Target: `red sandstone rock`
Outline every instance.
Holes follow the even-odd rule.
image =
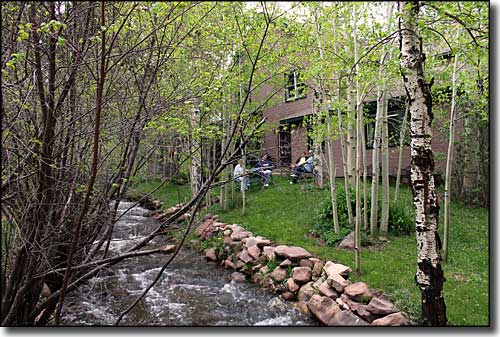
[[[225,260],[224,263],[225,268],[232,269],[236,269],[236,267],[234,263],[229,259],[229,258]]]
[[[317,317],[320,322],[328,326],[335,325],[335,315],[341,310],[339,307],[331,298],[314,294],[307,303],[307,307],[314,316]]]
[[[211,248],[205,251],[205,256],[208,260],[213,261],[217,261],[217,258],[216,253],[214,248]]]
[[[341,264],[337,264],[332,262],[333,261],[327,261],[323,268],[329,277],[332,275],[337,274],[342,276],[346,279],[351,271],[352,271],[351,268]]]
[[[396,312],[396,311],[393,304],[389,301],[375,297],[371,299],[371,300],[367,306],[366,309],[371,312],[377,315],[383,315],[383,316],[391,314]]]
[[[271,277],[277,282],[281,282],[285,280],[288,275],[287,270],[283,268],[279,267],[276,267],[271,274]]]
[[[309,260],[314,263],[319,262],[323,262],[319,259],[314,257],[310,257]]]
[[[316,263],[315,261],[312,270],[312,275],[317,277],[321,276],[322,270],[324,265],[323,264],[321,261],[317,261]]]
[[[257,244],[259,247],[267,246],[271,244],[271,241],[268,239],[266,239],[260,236],[256,236]]]
[[[294,293],[290,292],[285,292],[281,294],[281,297],[285,300],[291,300],[295,299],[296,295]]]
[[[308,268],[312,269],[314,265],[314,263],[308,259],[301,259],[299,262],[299,266],[304,267],[310,267]]]
[[[339,292],[343,292],[345,287],[349,286],[350,282],[346,280],[341,276],[338,274],[332,274],[332,275],[328,277],[327,281],[330,286],[334,289]]]
[[[239,253],[237,255],[238,258],[245,263],[249,263],[253,261],[253,258],[248,254],[247,250],[244,249]]]
[[[338,293],[328,285],[329,284],[325,281],[319,286],[318,290],[319,294],[330,298],[335,299],[338,297]]]
[[[313,287],[313,282],[309,282],[301,287],[299,290],[298,295],[298,300],[301,301],[309,301],[309,300],[313,295],[315,292],[314,288]]]
[[[304,248],[300,247],[292,246],[280,245],[276,247],[275,247],[274,251],[276,255],[282,256],[291,260],[298,260],[311,257],[311,253],[307,252]]]
[[[377,316],[367,310],[366,309],[366,305],[359,304],[357,307],[356,314],[360,317],[366,321],[370,323],[374,321],[377,317]]]
[[[348,310],[343,310],[345,311],[340,311],[337,313],[332,321],[333,325],[340,326],[365,326],[370,324],[368,323]]]
[[[251,277],[252,282],[258,284],[263,280],[263,276],[261,274],[257,273],[255,275],[254,273]]]
[[[238,261],[234,264],[235,266],[234,268],[239,270],[240,269],[244,267],[245,265],[245,263],[240,260],[236,260]]]
[[[369,300],[373,297],[372,293],[365,282],[356,282],[344,288],[344,293],[350,297],[352,299],[356,301]]]
[[[244,243],[247,249],[253,246],[256,246],[257,244],[257,239],[254,237],[249,237],[249,239],[248,237]],[[243,240],[242,241],[243,243]]]
[[[292,266],[292,264],[293,264],[291,260],[287,259],[286,259],[280,263],[280,266],[283,267]]]
[[[196,228],[196,234],[201,237],[204,238],[208,237],[207,236],[206,233],[209,232],[213,224],[214,220],[211,218],[210,218],[206,220],[200,225]]]
[[[257,260],[259,257],[261,253],[261,251],[258,247],[257,245],[252,245],[254,246],[250,246],[247,250],[249,255],[255,260]]]
[[[274,247],[269,246],[265,246],[264,248],[263,246],[263,253],[267,258],[270,261],[272,261],[276,259],[276,257],[274,251]]]
[[[404,326],[408,325],[408,322],[402,313],[398,312],[399,313],[394,313],[379,319],[373,321],[371,325],[380,326]]]
[[[308,267],[294,267],[292,271],[292,277],[295,282],[299,284],[303,284],[308,282],[311,280],[312,272],[310,268]]]
[[[297,301],[299,302],[295,303],[295,307],[302,313],[306,315],[310,315],[311,314],[306,301]]]
[[[290,292],[295,293],[300,288],[298,284],[292,279],[294,278],[289,278],[287,281],[287,288]]]

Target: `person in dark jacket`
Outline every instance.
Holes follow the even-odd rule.
[[[268,155],[264,154],[261,158],[256,164],[252,171],[258,174],[262,179],[265,187],[268,187],[272,173],[273,164]]]

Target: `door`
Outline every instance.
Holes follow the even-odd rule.
[[[279,152],[278,150],[279,159],[278,157],[279,162],[279,166],[285,166],[289,167],[291,163],[291,134],[289,130],[280,130],[279,133]]]

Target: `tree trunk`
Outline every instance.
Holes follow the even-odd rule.
[[[355,106],[352,89],[353,84],[351,80],[348,79],[347,98],[347,154],[346,152],[347,160],[347,164],[348,174],[347,178],[349,182],[349,186],[355,186],[354,176],[355,178],[355,166],[356,144],[356,137],[357,131],[353,126],[357,125],[356,124],[356,119]]]
[[[338,234],[340,233],[340,227],[338,217],[337,201],[336,186],[336,172],[334,156],[333,151],[333,142],[331,138],[331,124],[330,115],[327,118],[327,125],[329,137],[327,141],[329,178],[330,186],[330,192],[332,203],[332,215],[335,233]]]
[[[404,141],[406,133],[407,122],[408,110],[409,110],[408,105],[405,110],[405,114],[404,115],[400,133],[399,148],[398,165],[397,170],[397,174],[394,199],[395,203],[397,201],[400,184],[401,172],[402,158],[404,146]]]
[[[360,170],[361,148],[362,111],[360,97],[360,90],[358,80],[356,78],[356,149],[355,172],[355,188],[356,208],[355,231],[355,266],[357,275],[361,273],[360,259],[361,241],[360,235],[361,219],[361,209],[360,186]],[[356,7],[354,7],[353,20],[354,18],[354,62],[356,62],[356,76],[359,76],[358,52],[357,29],[356,24],[357,18]]]
[[[364,129],[362,124],[362,129],[360,132],[362,150],[363,172],[363,229],[365,232],[369,230],[368,215],[368,205],[367,194],[368,196],[367,187],[367,170],[366,147],[366,143]],[[363,115],[363,108],[361,103],[361,108],[360,106],[362,117]]]
[[[380,149],[382,125],[382,117],[384,113],[384,108],[387,109],[386,94],[386,76],[385,65],[389,54],[386,49],[385,45],[380,61],[379,76],[379,85],[377,95],[377,109],[375,125],[373,146],[372,167],[373,176],[372,179],[371,202],[370,238],[374,238],[377,230],[378,214],[378,188],[380,173]],[[390,20],[392,16],[393,3],[388,3],[387,8],[387,16],[386,29],[390,30]]]
[[[441,246],[438,231],[439,206],[435,191],[433,172],[434,168],[434,160],[431,145],[432,99],[430,87],[425,81],[424,70],[424,56],[422,52],[421,40],[416,31],[419,11],[419,4],[417,0],[413,2],[399,2],[401,36],[401,47],[400,62],[402,70],[402,76],[409,100],[411,139],[411,181],[416,212],[416,232],[418,255],[418,266],[415,280],[421,291],[422,307],[423,325],[442,326],[447,324],[445,300],[442,293],[444,278],[441,262],[440,250]]]
[[[454,62],[452,82],[452,91],[450,115],[449,138],[449,142],[447,154],[445,180],[444,203],[444,230],[443,253],[444,261],[448,261],[449,249],[449,232],[450,211],[449,207],[450,197],[450,191],[453,149],[454,145],[455,119],[457,84],[457,70],[458,56],[456,53],[454,57]],[[460,27],[457,33],[457,40],[459,40],[460,32]]]
[[[344,176],[344,185],[346,200],[348,215],[348,220],[350,225],[353,225],[354,222],[353,217],[351,204],[350,193],[349,193],[351,186],[349,183],[349,170],[347,162],[347,137],[344,133],[345,128],[343,123],[342,112],[339,104],[337,110],[339,124],[339,128],[341,131],[340,136],[342,157],[342,161]],[[338,104],[341,101],[341,81],[339,78],[338,85]]]
[[[380,234],[379,238],[383,241],[387,240],[388,225],[389,211],[389,196],[389,170],[388,131],[388,125],[387,100],[383,100],[382,119],[382,134],[381,138],[382,142],[381,154],[382,168],[382,206],[381,213],[380,230]]]
[[[377,97],[377,109],[374,132],[373,148],[372,157],[372,170],[373,174],[372,178],[371,201],[370,237],[373,239],[374,238],[377,230],[378,214],[378,187],[380,172],[380,163],[379,159],[381,131],[381,119],[382,115],[383,103],[385,100],[385,90],[379,90]]]
[[[327,100],[326,107],[328,112],[326,117],[327,129],[327,137],[328,167],[330,187],[330,191],[332,206],[332,218],[334,226],[334,230],[336,234],[340,234],[340,228],[338,219],[337,204],[335,169],[335,164],[333,152],[333,148],[331,118],[329,111],[331,105],[331,101]],[[315,20],[316,34],[318,41],[318,48],[321,62],[325,62],[324,57],[321,36],[322,36],[320,26],[318,19],[317,12],[315,12]],[[325,93],[324,83],[321,78],[319,82],[320,104],[327,99]],[[334,20],[334,32],[336,24]],[[324,74],[320,74],[322,77]]]
[[[194,134],[193,129],[199,127],[200,121],[200,113],[198,101],[197,100],[193,109],[190,113],[190,122],[191,126],[190,139],[191,165],[190,163],[190,184],[191,192],[193,196],[197,194],[202,183],[201,178],[201,144],[199,140],[197,135]]]
[[[226,119],[226,104],[223,104],[222,111],[222,129],[223,133],[221,141],[221,149],[224,149],[226,146],[226,137],[228,130],[228,125],[227,127],[228,122]],[[227,184],[222,184],[220,190],[220,205],[224,211],[227,209]],[[227,180],[228,176],[228,168],[226,167],[223,171],[221,176],[223,181]],[[225,158],[221,159],[225,160]]]
[[[315,183],[319,188],[323,188],[324,183],[323,172],[323,159],[322,146],[321,141],[319,141],[314,136],[313,145],[314,166],[313,168]],[[320,112],[322,101],[321,93],[319,92],[320,97],[317,101],[313,99],[313,115],[319,118],[318,116]]]

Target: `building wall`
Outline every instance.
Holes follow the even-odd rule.
[[[287,119],[310,114],[312,109],[312,95],[308,94],[307,98],[292,102],[281,102],[263,112],[263,116],[267,117],[269,130],[265,132],[263,147],[263,152],[269,154],[276,163],[278,156],[279,135],[278,133],[280,120],[285,120]],[[447,135],[441,133],[437,127],[433,129],[432,148],[434,152],[436,165],[435,172],[444,174],[446,161],[447,147]],[[303,127],[299,125],[291,129],[291,137],[292,163],[294,163],[301,154],[307,150],[307,130]],[[342,156],[340,140],[336,140],[333,145],[334,157],[336,169],[336,177],[344,177]],[[389,147],[389,174],[396,176],[399,156],[399,147]],[[403,150],[402,163],[401,168],[408,168],[411,164],[411,155],[409,146],[405,146]],[[372,161],[373,149],[366,149],[366,156],[368,172],[372,173]],[[327,170],[325,165],[324,169],[327,176]],[[327,158],[326,148],[325,150],[325,158]]]
[[[264,136],[263,153],[266,153],[270,155],[275,162],[278,158],[278,149],[279,137],[278,133],[281,120],[307,115],[312,112],[312,95],[309,91],[305,98],[290,102],[284,102],[284,89],[278,95],[279,103],[264,111],[262,116],[267,118],[267,130]],[[291,132],[292,144],[292,162],[299,156],[301,152],[307,150],[307,137],[305,129],[300,126],[296,126]]]

